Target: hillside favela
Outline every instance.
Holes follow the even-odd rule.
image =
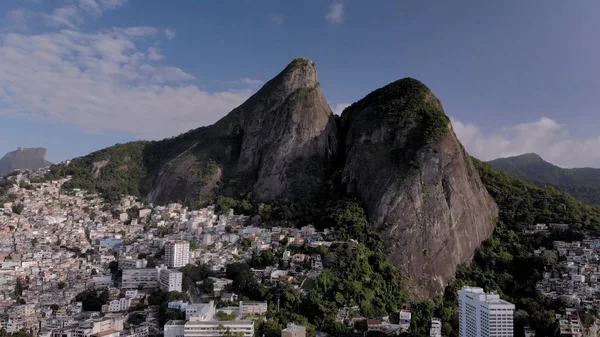
[[[600,164],[597,97],[600,93],[600,61],[597,44],[600,2],[547,0],[479,2],[405,1],[238,1],[88,0],[0,2],[0,115],[0,170],[0,337],[600,337]]]

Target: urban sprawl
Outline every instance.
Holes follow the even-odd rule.
[[[11,333],[23,330],[33,335],[47,337],[146,337],[164,334],[165,337],[254,336],[256,321],[265,319],[266,312],[278,303],[245,301],[229,289],[233,280],[224,277],[228,265],[249,260],[255,254],[266,250],[283,251],[280,265],[252,270],[257,281],[266,284],[286,283],[302,291],[304,284],[319,275],[323,268],[320,254],[292,253],[295,246],[328,247],[335,243],[328,239],[328,231],[318,232],[312,225],[300,228],[274,227],[269,229],[251,226],[249,217],[228,212],[217,214],[213,205],[199,210],[190,210],[176,203],[165,206],[146,205],[132,197],[123,197],[118,205],[107,205],[100,196],[79,190],[63,193],[61,187],[68,179],[32,184],[29,179],[43,175],[42,171],[20,172],[10,177],[14,184],[9,191],[9,201],[0,205],[0,327]],[[539,249],[533,252],[548,261],[548,267],[537,287],[547,297],[566,301],[575,308],[594,309],[600,307],[600,237],[576,242],[554,242],[554,250]],[[514,305],[501,299],[497,293],[485,293],[481,288],[463,287],[459,292],[460,336],[513,336]],[[399,311],[399,321],[391,323],[388,318],[363,318],[350,314],[358,308],[343,308],[338,315],[340,322],[354,324],[357,319],[366,319],[368,330],[390,335],[409,330],[411,320],[410,308]],[[575,309],[569,309],[557,315],[560,336],[597,336],[596,323],[584,329]],[[189,285],[182,269],[205,264],[215,276]],[[282,336],[306,337],[307,331],[303,325],[290,324],[280,332]],[[536,224],[528,233],[568,228],[568,224]],[[442,321],[433,317],[430,329],[430,337],[441,337]],[[166,310],[178,317],[161,323],[162,309],[156,299],[166,300]],[[524,336],[534,336],[535,332],[525,327]]]

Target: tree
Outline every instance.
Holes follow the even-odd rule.
[[[233,198],[220,196],[217,201],[215,208],[215,212],[218,214],[225,214],[230,211],[228,210],[238,206],[239,202]]]
[[[20,297],[21,297],[24,289],[23,288],[23,284],[22,286],[21,282],[17,282],[14,289],[15,295],[15,296]]]
[[[205,278],[207,279],[203,280],[201,289],[203,293],[212,295],[214,292],[214,281],[209,278]]]
[[[101,311],[102,306],[107,302],[109,298],[109,294],[107,290],[105,290],[98,295],[96,291],[92,289],[90,289],[78,294],[76,297],[76,301],[82,301],[82,306],[84,311]]]
[[[15,332],[12,333],[12,337],[35,337],[30,333],[29,333],[24,329],[20,329],[19,331]]]
[[[128,320],[127,320],[129,324],[134,325],[139,325],[145,322],[146,321],[146,317],[144,314],[136,312],[129,315]]]
[[[57,286],[58,289],[64,289],[65,287],[65,283],[63,282],[59,282]]]
[[[232,321],[236,319],[237,315],[235,312],[228,314],[222,311],[218,311],[215,315],[219,320],[220,321]]]
[[[12,212],[19,215],[23,212],[24,208],[25,207],[23,203],[19,203],[17,204],[12,206]]]
[[[240,240],[240,244],[244,250],[246,250],[250,248],[252,244],[252,241],[248,238],[243,238]]]
[[[119,268],[118,263],[117,261],[111,261],[109,264],[109,268],[111,272],[113,275],[117,273]]]

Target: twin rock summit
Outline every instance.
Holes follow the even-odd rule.
[[[176,137],[148,144],[150,153],[144,161],[146,175],[140,182],[142,194],[151,202],[160,203],[212,195],[218,187],[220,193],[251,192],[254,199],[260,201],[314,199],[326,185],[331,185],[334,180],[348,194],[360,200],[371,222],[380,229],[386,241],[387,253],[403,278],[410,296],[417,301],[437,295],[455,274],[457,265],[473,258],[474,250],[494,232],[492,220],[498,216],[498,208],[484,187],[468,155],[454,133],[441,103],[425,85],[414,79],[404,78],[375,91],[346,109],[340,117],[333,115],[319,84],[315,64],[307,58],[297,58],[244,103],[213,125],[196,129]],[[92,168],[97,180],[109,161],[92,160]]]

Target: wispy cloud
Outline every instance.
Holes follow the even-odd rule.
[[[462,122],[452,118],[453,127],[456,134],[470,154],[482,160],[490,160],[502,157],[508,157],[533,152],[538,154],[547,161],[562,167],[582,167],[587,166],[600,167],[600,137],[578,140],[570,136],[565,125],[559,123],[552,119],[544,117],[536,121],[503,128],[496,132],[486,134],[476,125]]]
[[[50,15],[60,15],[65,22],[55,29],[40,33],[14,31],[0,34],[0,99],[3,103],[0,107],[0,115],[43,121],[58,122],[77,125],[83,130],[98,132],[115,131],[135,134],[138,138],[157,139],[175,135],[193,128],[213,123],[248,98],[260,81],[248,78],[240,79],[240,90],[209,92],[201,89],[193,83],[196,77],[180,68],[169,65],[159,47],[158,34],[161,30],[148,26],[104,29],[91,32],[80,32],[77,25],[88,17],[96,15],[102,11],[122,6],[126,2],[117,0],[74,1],[63,7],[75,6],[75,11],[84,15],[78,19],[68,11],[52,11]]]
[[[237,80],[223,81],[220,83],[232,85],[236,87],[249,88],[253,89],[257,89],[262,86],[265,82],[262,80],[257,79],[253,79],[246,77]],[[232,89],[232,91],[238,91],[238,89]]]
[[[278,27],[283,25],[285,21],[285,17],[282,15],[272,15],[271,17],[271,21],[273,24],[274,25]]]
[[[340,24],[343,22],[344,10],[344,4],[342,3],[334,3],[330,5],[329,10],[326,16],[325,17],[326,20],[334,24]]]
[[[165,29],[163,32],[167,39],[172,40],[174,37],[175,39],[176,34],[174,29],[168,28],[170,29]]]
[[[343,111],[344,110],[352,104],[349,103],[340,103],[333,106],[332,104],[332,112],[336,115],[341,115],[341,114]]]
[[[76,29],[84,23],[87,17],[98,18],[106,11],[115,9],[127,5],[128,0],[74,0],[70,1],[65,1],[63,7],[58,7],[48,13],[37,12],[33,12],[23,8],[19,8],[8,13],[7,17],[17,29],[24,30],[26,23],[34,21],[40,21],[51,27],[62,28]]]
[[[263,85],[264,81],[255,79],[248,78],[244,78],[239,81],[239,82],[244,85],[255,86]]]

